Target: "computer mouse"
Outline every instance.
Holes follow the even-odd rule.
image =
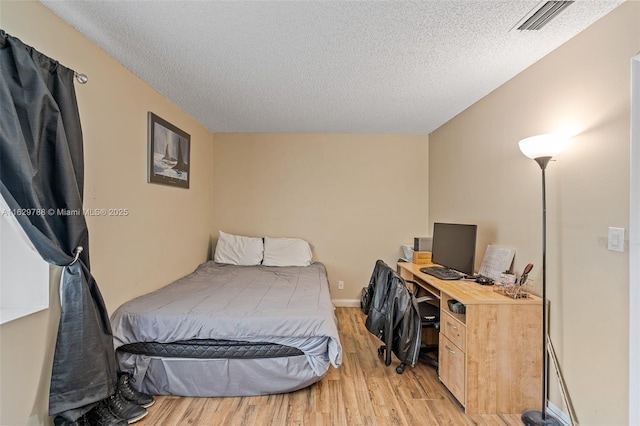
[[[487,277],[481,276],[480,276],[476,278],[475,282],[481,284],[481,285],[485,285],[492,284],[493,282],[493,280]]]

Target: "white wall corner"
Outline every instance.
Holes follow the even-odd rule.
[[[629,425],[640,425],[640,404],[636,403],[640,400],[640,366],[637,361],[640,357],[640,238],[640,223],[637,218],[640,217],[640,54],[631,59],[632,77],[630,147],[630,201],[629,246],[629,420]]]

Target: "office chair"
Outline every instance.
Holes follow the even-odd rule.
[[[439,330],[440,326],[439,318],[440,312],[439,305],[429,302],[440,302],[437,298],[430,296],[416,297],[420,288],[417,282],[409,280],[404,281],[413,285],[413,291],[418,307],[420,318],[421,328],[431,328]],[[438,369],[438,345],[428,345],[422,342],[420,348],[418,358],[428,363]],[[401,363],[396,369],[397,374],[402,374],[406,366],[406,363]]]
[[[368,287],[362,290],[361,308],[367,316],[365,323],[366,329],[380,339],[384,344],[378,348],[378,354],[384,356],[385,365],[391,365],[392,351],[402,363],[395,369],[398,374],[402,374],[407,364],[414,365],[421,358],[433,365],[437,365],[437,360],[427,354],[437,352],[437,346],[427,346],[422,344],[422,328],[434,328],[439,329],[439,308],[428,301],[438,300],[432,297],[416,297],[421,287],[414,281],[406,280],[382,261],[378,260],[373,271]]]

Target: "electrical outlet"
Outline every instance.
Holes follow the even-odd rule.
[[[339,282],[338,280],[338,289],[343,290],[344,288],[344,281],[340,280]]]

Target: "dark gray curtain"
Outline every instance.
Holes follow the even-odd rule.
[[[84,170],[82,134],[74,86],[74,72],[33,49],[0,29],[0,193],[11,209],[22,209],[23,214],[15,216],[44,261],[64,267],[60,288],[61,302],[61,314],[54,357],[50,390],[49,411],[51,415],[61,414],[72,420],[88,410],[92,404],[114,394],[117,377],[117,368],[109,319],[102,296],[89,268],[88,232],[83,214],[63,214],[82,211]],[[74,250],[80,245],[84,248],[77,262],[72,263]]]

